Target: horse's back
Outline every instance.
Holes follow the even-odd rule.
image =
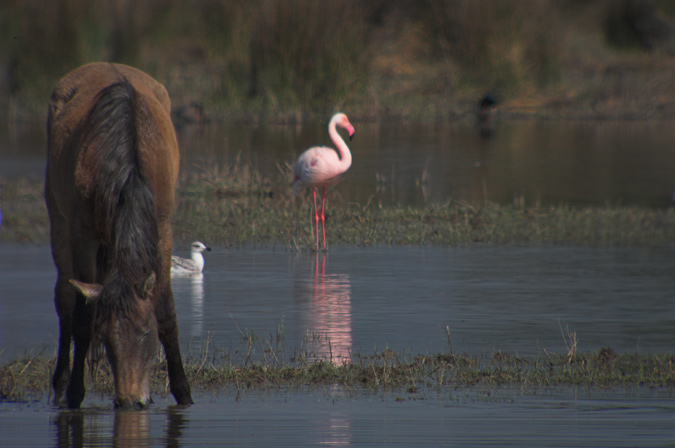
[[[64,187],[62,176],[64,172],[77,173],[79,185],[94,181],[86,176],[92,176],[95,161],[88,160],[81,154],[83,134],[87,132],[85,123],[102,91],[124,80],[128,81],[136,92],[135,129],[139,154],[139,161],[145,174],[158,192],[168,191],[166,202],[173,203],[173,192],[178,170],[178,147],[170,114],[171,105],[168,94],[164,86],[145,73],[135,68],[119,64],[107,63],[91,63],[74,70],[61,79],[54,88],[50,101],[47,126],[48,134],[48,189]],[[50,186],[50,170],[59,173],[57,180]]]
[[[123,172],[117,167],[134,165],[131,169],[144,179],[151,191],[153,205],[163,258],[170,257],[171,245],[170,221],[174,204],[174,195],[179,163],[178,145],[170,115],[170,101],[165,87],[142,71],[125,65],[106,63],[93,63],[75,69],[58,82],[51,96],[47,123],[48,137],[48,155],[45,191],[52,229],[53,252],[65,252],[60,246],[72,245],[69,235],[74,234],[104,244],[107,239],[101,224],[108,219],[97,210],[105,210],[108,206],[100,207],[102,194],[125,180],[115,174]],[[110,141],[109,134],[127,134],[122,136],[131,147],[127,150],[119,150],[126,143]],[[126,160],[112,160],[120,157]]]
[[[169,96],[164,86],[145,73],[140,70],[126,65],[110,63],[99,63],[86,64],[70,72],[57,83],[50,99],[50,107],[49,111],[51,120],[66,118],[66,113],[75,114],[80,110],[90,107],[91,100],[103,89],[117,82],[123,78],[128,79],[141,96],[154,97],[161,105],[167,114],[170,114],[171,106]]]

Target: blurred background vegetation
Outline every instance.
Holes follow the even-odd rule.
[[[492,92],[507,113],[525,115],[615,117],[673,116],[675,109],[675,0],[197,0],[112,0],[100,3],[87,0],[5,0],[0,3],[0,103],[10,119],[43,119],[51,90],[58,79],[77,66],[92,61],[114,61],[139,67],[166,85],[175,107],[199,103],[211,117],[220,119],[288,121],[345,110],[355,119],[426,117],[457,119],[467,112],[484,93]]]

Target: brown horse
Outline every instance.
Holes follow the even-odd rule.
[[[151,364],[157,353],[158,337],[165,349],[171,391],[179,404],[193,404],[180,353],[177,322],[170,280],[172,241],[171,219],[179,160],[177,141],[170,117],[170,100],[164,87],[148,75],[131,67],[107,63],[94,63],[76,69],[58,82],[51,96],[48,117],[48,155],[45,194],[50,219],[52,252],[58,275],[55,291],[55,303],[60,321],[60,335],[57,365],[53,377],[56,405],[78,408],[85,396],[84,363],[92,338],[103,343],[115,380],[115,405],[121,407],[142,407],[150,402],[150,382]],[[75,346],[72,373],[70,366],[71,339]]]

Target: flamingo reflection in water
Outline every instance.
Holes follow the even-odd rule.
[[[317,360],[327,360],[336,364],[352,363],[352,345],[351,286],[348,274],[325,274],[326,255],[320,255],[317,251],[313,266],[314,270],[311,284],[303,283],[303,288],[296,289],[296,299],[303,301],[310,299],[304,317],[301,322],[307,330],[304,342],[309,350],[310,356]]]

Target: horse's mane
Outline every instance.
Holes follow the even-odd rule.
[[[96,96],[83,130],[83,147],[97,157],[93,195],[95,226],[106,250],[110,271],[103,290],[112,289],[110,296],[118,295],[127,296],[124,292],[129,286],[136,287],[152,272],[157,272],[159,268],[158,223],[154,192],[144,175],[139,155],[138,136],[136,125],[136,112],[141,105],[134,88],[126,77],[105,88]]]

